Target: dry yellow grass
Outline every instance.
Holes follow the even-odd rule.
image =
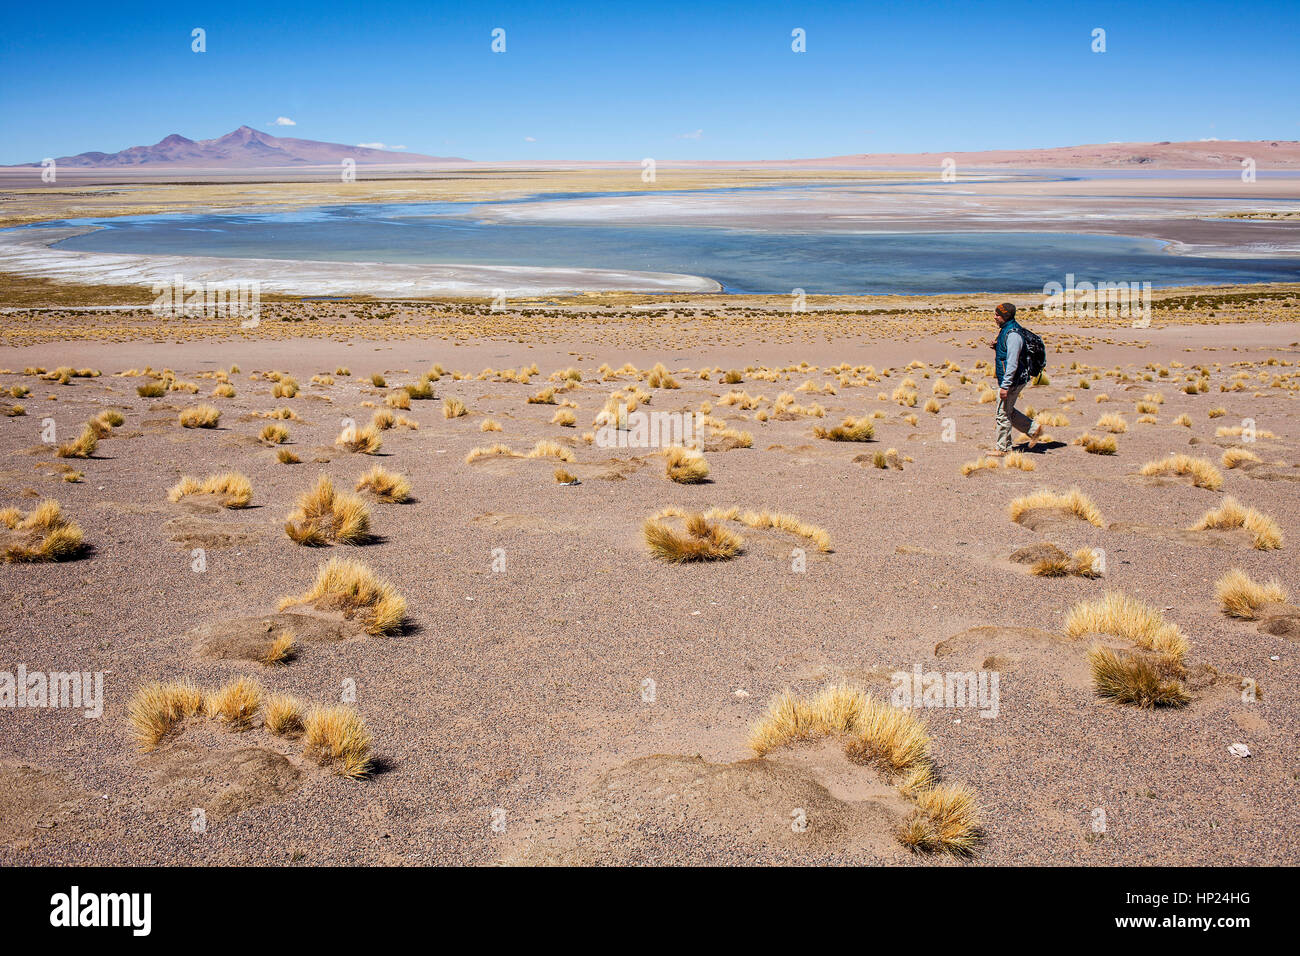
[[[320,609],[340,611],[346,618],[359,617],[364,621],[366,631],[373,635],[393,633],[401,629],[406,621],[406,602],[390,583],[378,577],[362,563],[354,560],[333,558],[320,566],[312,587],[302,595],[283,598],[279,604],[280,611],[295,605],[311,604]]]
[[[1219,507],[1206,512],[1197,524],[1189,530],[1226,529],[1244,528],[1252,534],[1254,547],[1259,550],[1272,550],[1281,548],[1284,540],[1282,531],[1273,519],[1253,508],[1242,506],[1233,496],[1226,496]]]
[[[1117,451],[1117,443],[1114,435],[1096,436],[1085,432],[1075,440],[1075,444],[1081,445],[1088,453],[1102,455],[1114,455]]]
[[[294,736],[302,733],[304,728],[304,708],[299,700],[287,694],[272,694],[265,699],[262,706],[263,726],[268,732],[280,736]]]
[[[574,462],[574,455],[570,450],[555,442],[547,440],[542,440],[537,442],[533,448],[523,456],[530,459],[547,458],[553,458],[567,463]]]
[[[666,449],[664,453],[666,460],[666,476],[672,481],[683,484],[697,484],[707,481],[710,473],[710,466],[701,452],[678,446],[673,446]]]
[[[495,457],[522,457],[514,452],[505,444],[498,443],[491,446],[482,446],[472,449],[465,458],[465,464],[472,464],[480,459]]]
[[[551,424],[556,424],[565,427],[574,427],[576,423],[576,416],[570,409],[558,409],[555,413],[551,420]]]
[[[1012,451],[1003,458],[1004,468],[1012,468],[1027,472],[1035,471],[1037,463],[1033,457],[1017,451]]]
[[[1109,592],[1099,599],[1079,602],[1068,611],[1065,620],[1065,633],[1074,640],[1091,633],[1117,636],[1145,650],[1152,651],[1181,662],[1191,646],[1176,624],[1166,621],[1159,611],[1139,600],[1119,592]]]
[[[224,724],[231,730],[242,731],[249,729],[261,705],[262,689],[258,683],[250,679],[241,677],[228,682],[204,697],[203,709],[207,716]]]
[[[1245,449],[1234,448],[1225,450],[1221,458],[1221,462],[1224,467],[1228,469],[1234,469],[1246,463],[1257,463],[1261,461],[1260,457]]]
[[[328,707],[312,707],[303,720],[303,737],[306,753],[323,765],[332,767],[337,774],[354,779],[365,776],[369,772],[372,739],[361,717],[350,707],[337,705]]]
[[[970,475],[983,470],[996,470],[1001,466],[998,458],[986,456],[981,458],[961,464],[960,471],[963,477],[969,477]]]
[[[1277,438],[1276,434],[1268,430],[1258,429],[1251,430],[1241,426],[1224,426],[1216,429],[1216,437],[1241,437],[1252,434],[1257,439],[1273,440]]]
[[[444,400],[443,409],[443,414],[445,419],[453,419],[467,415],[467,408],[463,402],[459,399],[452,397]]]
[[[251,501],[252,495],[251,483],[247,477],[237,472],[224,472],[201,480],[188,476],[183,476],[177,484],[170,489],[168,495],[169,501],[176,502],[189,495],[212,495],[217,497],[221,506],[230,509],[238,509],[247,507]]]
[[[727,529],[719,522],[711,522],[699,513],[688,516],[685,520],[685,530],[679,532],[661,520],[650,518],[643,523],[643,535],[651,554],[655,557],[670,563],[725,560],[734,557],[742,552],[744,543],[742,538]]]
[[[215,428],[219,423],[222,412],[213,406],[204,404],[188,408],[183,409],[179,416],[179,423],[185,428]]]
[[[151,750],[182,720],[203,712],[204,696],[200,689],[189,681],[165,683],[153,683],[139,689],[132,697],[128,704],[128,719],[142,748],[146,750]]]
[[[336,439],[335,444],[353,453],[376,454],[382,446],[382,439],[378,430],[373,425],[358,429],[355,425],[350,425],[343,430]]]
[[[1127,432],[1127,423],[1123,417],[1116,413],[1111,413],[1100,417],[1095,426],[1099,428],[1112,433],[1121,434]]]
[[[837,442],[866,442],[874,439],[874,423],[871,417],[865,415],[858,418],[846,417],[841,424],[829,429],[819,426],[813,427],[813,432],[816,437]]]
[[[263,655],[262,662],[269,666],[277,666],[286,664],[294,657],[296,650],[296,639],[292,632],[286,631],[276,637]]]
[[[1046,577],[1062,577],[1071,575],[1088,578],[1101,577],[1101,563],[1099,554],[1092,549],[1085,547],[1077,550],[1071,555],[1044,558],[1034,563],[1030,570],[1034,575]]]
[[[258,439],[263,445],[273,446],[287,442],[289,438],[289,431],[287,427],[277,424],[267,424],[259,433]]]
[[[491,419],[484,419],[480,426],[480,430],[484,432],[499,432],[503,430],[501,425],[497,422]]]
[[[391,472],[377,464],[359,478],[355,487],[355,491],[368,491],[381,501],[389,503],[403,503],[409,501],[411,489],[410,480],[402,474]]]
[[[903,844],[917,851],[930,852],[945,851],[958,856],[971,856],[978,848],[981,838],[978,810],[973,793],[965,785],[938,785],[915,793],[916,808],[905,822],[900,838]]]
[[[898,789],[917,804],[899,837],[904,844],[918,850],[945,851],[960,855],[973,852],[981,838],[973,793],[963,786],[935,786],[930,753],[932,744],[924,724],[909,711],[896,708],[853,687],[832,684],[811,698],[799,698],[788,691],[775,698],[765,715],[750,729],[749,747],[761,757],[790,744],[829,737],[845,739],[845,756],[855,763],[873,765],[889,779],[903,777]]]
[[[94,452],[98,443],[98,436],[93,425],[87,424],[79,436],[75,441],[62,444],[57,448],[56,455],[61,458],[71,458],[88,459]]]
[[[1192,697],[1179,678],[1181,671],[1167,661],[1138,654],[1122,653],[1100,645],[1091,647],[1087,656],[1096,692],[1103,698],[1144,708],[1185,706]]]
[[[1184,454],[1174,454],[1159,460],[1150,462],[1142,466],[1139,473],[1143,476],[1163,476],[1170,475],[1191,477],[1195,486],[1214,491],[1219,490],[1223,484],[1223,475],[1211,462]]]
[[[1007,508],[1010,518],[1018,523],[1031,511],[1041,509],[1053,509],[1063,511],[1098,527],[1104,527],[1102,516],[1094,502],[1076,486],[1062,494],[1043,489],[1030,495],[1014,499]]]
[[[299,384],[292,376],[282,376],[274,385],[272,389],[273,397],[280,398],[294,398],[297,394],[299,390]]]
[[[1275,577],[1262,584],[1256,582],[1240,568],[1232,568],[1216,582],[1216,596],[1225,613],[1230,616],[1253,621],[1257,616],[1259,609],[1269,604],[1280,604],[1287,601],[1287,592]]]
[[[331,478],[320,474],[316,485],[299,498],[296,510],[286,519],[285,532],[296,543],[309,546],[319,546],[334,542],[350,545],[360,545],[370,540],[370,512],[365,502],[355,495],[336,491]]]
[[[47,498],[28,514],[14,508],[0,509],[0,523],[6,531],[0,533],[0,543],[6,563],[41,563],[67,560],[77,557],[86,550],[82,529],[76,522],[65,517],[58,502]]]

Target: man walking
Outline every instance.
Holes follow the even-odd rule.
[[[1035,445],[1042,433],[1042,427],[1016,408],[1015,404],[1022,390],[1029,380],[1024,331],[1015,319],[1016,308],[1013,303],[1005,302],[995,308],[995,317],[1000,331],[993,345],[995,352],[995,372],[999,387],[999,398],[996,409],[997,447],[992,456],[1001,457],[1011,450],[1013,428],[1028,435],[1030,448]]]

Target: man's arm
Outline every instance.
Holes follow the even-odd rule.
[[[1000,387],[1004,391],[1011,388],[1016,379],[1016,375],[1023,351],[1023,338],[1018,332],[1013,330],[1007,335],[1006,346],[1007,353],[1003,377]]]

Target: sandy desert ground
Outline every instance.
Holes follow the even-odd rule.
[[[1300,285],[1158,292],[1150,328],[1126,320],[1025,318],[1049,343],[1047,382],[1027,390],[1021,404],[1049,415],[1052,440],[993,466],[989,310],[998,297],[811,299],[809,314],[791,315],[786,298],[607,295],[518,303],[491,314],[481,303],[265,303],[261,325],[247,331],[226,320],[174,322],[141,311],[9,313],[0,346],[0,660],[29,670],[104,672],[103,712],[0,707],[0,863],[802,863],[979,864],[1293,864],[1299,861],[1300,611],[1276,591],[1229,616],[1215,583],[1232,569],[1296,595]],[[786,720],[762,724],[783,691],[809,699],[834,684],[889,698],[894,672],[998,673],[998,709],[922,707],[915,753],[867,747],[913,726],[878,734],[862,724],[869,712],[849,694],[839,724],[787,706]],[[680,483],[660,448],[600,447],[596,419],[617,392],[642,411],[702,412],[707,481]],[[305,595],[323,563],[360,560],[406,600],[375,606],[281,600]],[[248,684],[179,706],[154,739],[141,740],[129,716],[151,682],[193,681],[204,692],[249,677]],[[1137,707],[1098,694],[1089,648],[1111,648],[1116,660],[1160,672],[1148,691],[1165,706]],[[23,561],[24,548],[40,553],[55,525],[29,518],[43,500],[79,526],[85,541],[66,561]],[[184,478],[240,472],[252,485],[247,507],[223,507],[221,494],[168,494]],[[1083,620],[1076,606],[1123,593],[1151,610],[1141,629]],[[668,563],[647,549],[646,519],[661,518],[679,547],[713,547],[722,560]],[[323,474],[357,535],[293,512]],[[336,752],[339,736],[295,729],[292,706],[327,708],[355,691],[344,713],[328,712],[352,735]],[[409,478],[410,500],[391,504],[356,485],[375,466]],[[1039,491],[1078,490],[1096,506],[1083,517],[1040,500],[1016,513],[1008,506]],[[1255,512],[1245,527],[1191,530],[1231,497]],[[1139,474],[1145,464],[1185,454],[1196,474]],[[380,446],[353,453],[336,442],[351,422]],[[690,538],[678,513],[703,513],[708,538]],[[198,406],[220,412],[215,427],[183,427]],[[962,840],[911,838],[953,824]],[[700,478],[698,458],[678,463],[678,477]]]

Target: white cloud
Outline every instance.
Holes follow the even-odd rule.
[[[538,142],[536,138],[532,136],[525,136],[524,139],[525,142],[533,143]]]
[[[700,140],[703,136],[703,129],[698,129],[692,132],[680,134],[676,137],[679,139]]]
[[[281,115],[274,120],[273,125],[281,127],[289,127],[296,126],[296,122],[290,118]]]

